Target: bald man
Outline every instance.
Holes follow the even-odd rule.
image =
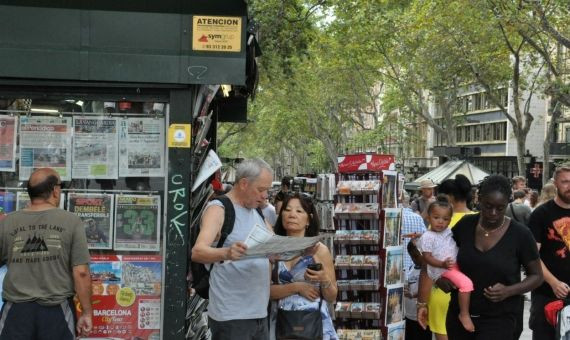
[[[86,337],[92,329],[91,284],[89,268],[89,255],[84,225],[76,215],[58,208],[61,195],[61,181],[59,176],[53,169],[43,168],[32,172],[28,182],[27,189],[31,202],[30,207],[7,215],[0,223],[0,261],[7,264],[8,269],[3,285],[2,297],[5,302],[0,319],[0,340],[59,339],[70,340],[75,339],[75,331]],[[80,303],[82,312],[75,326],[73,297],[76,293]]]

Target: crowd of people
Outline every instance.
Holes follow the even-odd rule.
[[[555,339],[556,328],[545,317],[544,307],[553,301],[566,298],[570,289],[570,167],[562,166],[555,171],[552,183],[545,185],[540,196],[527,189],[523,178],[508,179],[501,175],[488,176],[474,191],[472,183],[462,174],[437,185],[430,180],[420,182],[420,195],[412,200],[406,192],[401,194],[402,220],[402,239],[408,251],[404,258],[406,339],[503,339],[519,339],[526,322],[533,333],[533,339]],[[326,303],[335,301],[338,292],[332,254],[321,242],[304,255],[284,261],[249,259],[239,260],[247,251],[243,240],[253,225],[262,221],[255,209],[260,207],[269,214],[263,223],[278,235],[297,237],[310,237],[318,234],[318,215],[311,198],[290,191],[290,178],[285,178],[272,206],[267,199],[267,191],[271,188],[272,169],[262,160],[248,160],[239,165],[234,186],[227,194],[237,211],[234,231],[220,248],[212,247],[223,223],[223,209],[220,204],[210,203],[203,216],[200,235],[192,251],[192,260],[213,265],[211,273],[209,315],[213,338],[273,339],[280,330],[280,311],[319,311],[322,339],[336,339],[335,327]],[[524,294],[532,291],[530,320],[523,320]]]
[[[536,339],[558,339],[561,335],[570,335],[570,327],[564,318],[556,328],[552,313],[566,305],[570,289],[570,166],[558,166],[550,183],[545,185],[536,203],[520,178],[508,179],[501,175],[489,176],[479,184],[475,192],[466,176],[458,175],[437,185],[430,180],[420,182],[420,196],[412,201],[406,192],[401,195],[402,219],[402,238],[408,253],[404,258],[406,339],[519,339],[526,322]],[[298,328],[294,322],[312,321],[300,328],[312,332],[313,338],[338,339],[328,303],[336,301],[338,292],[333,257],[328,247],[319,242],[299,256],[288,259],[245,257],[247,246],[244,242],[253,228],[259,227],[277,235],[302,238],[317,236],[319,232],[319,216],[311,197],[290,190],[291,179],[285,178],[273,204],[268,201],[268,192],[272,186],[273,170],[262,159],[248,159],[238,165],[234,184],[224,194],[224,201],[215,199],[208,203],[202,215],[199,234],[191,253],[193,262],[209,265],[209,324],[213,339],[279,339],[288,331]],[[31,175],[28,185],[31,207],[8,215],[0,223],[0,250],[2,261],[9,264],[3,291],[4,306],[0,314],[0,339],[27,339],[38,332],[60,339],[72,339],[77,334],[88,335],[92,328],[90,292],[89,258],[85,229],[79,217],[58,208],[61,192],[61,179],[52,169],[39,169]],[[58,246],[35,252],[21,247],[31,237],[40,240],[59,240]],[[523,320],[524,294],[531,292],[530,320]],[[77,296],[82,313],[77,321],[69,318],[74,308],[72,296]],[[40,229],[45,223],[57,226],[58,237],[54,238]],[[234,222],[231,231],[222,235],[225,218]],[[224,207],[233,206],[232,221]],[[45,285],[46,276],[51,276],[53,284]]]

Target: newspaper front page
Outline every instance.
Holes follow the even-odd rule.
[[[112,249],[112,244],[111,240],[113,233],[113,222],[114,196],[111,194],[96,194],[74,193],[68,193],[68,201],[67,210],[78,215],[84,224],[88,245],[88,249]]]
[[[159,229],[160,223],[160,196],[156,195],[117,195],[115,198],[115,210],[116,214],[115,223],[115,227],[114,250],[120,250],[147,251],[160,251],[160,245]]]
[[[38,168],[49,167],[57,171],[60,176],[62,181],[67,181],[71,180],[71,142],[72,130],[70,117],[20,117],[20,150],[19,179],[22,181],[27,181],[31,173]]]
[[[96,179],[118,179],[118,131],[117,127],[118,121],[116,118],[104,117],[74,117],[73,166],[73,178]]]
[[[165,127],[163,118],[147,118],[135,117],[131,118],[122,119],[120,123],[120,155],[119,160],[120,168],[119,175],[122,177],[161,177],[165,175],[165,144],[164,131]]]

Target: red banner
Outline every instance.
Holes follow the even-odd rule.
[[[393,170],[394,168],[395,159],[393,155],[367,154],[357,154],[353,155],[347,155],[338,157],[338,173],[349,173],[361,171],[366,172],[372,171]]]
[[[160,336],[161,290],[161,256],[94,255],[91,259],[90,270],[91,268],[92,284],[93,330],[89,336],[93,338],[110,338],[125,339],[158,340]]]

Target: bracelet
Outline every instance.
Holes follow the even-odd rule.
[[[416,307],[417,309],[425,307],[427,308],[427,303],[425,302],[416,302]]]

